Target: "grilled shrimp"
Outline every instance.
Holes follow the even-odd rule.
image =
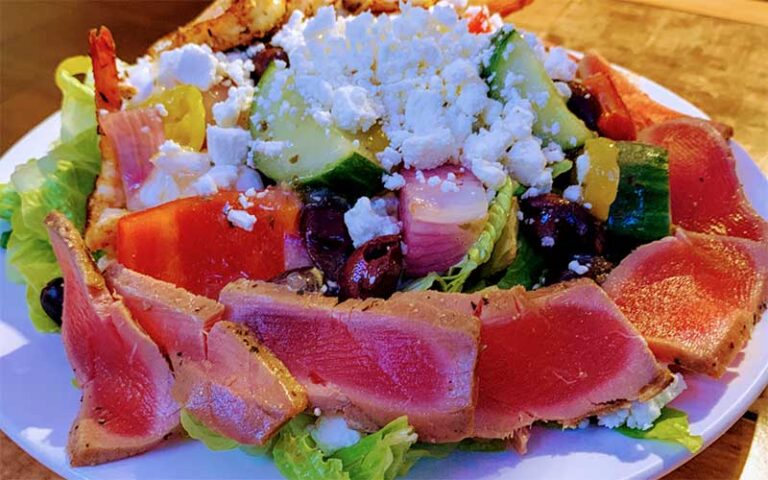
[[[254,40],[262,37],[282,25],[286,12],[286,0],[215,0],[194,20],[156,42],[150,49],[150,53],[155,54],[167,49],[177,47],[188,43],[209,45],[213,50],[224,51],[238,46],[250,44]],[[304,0],[300,3],[311,3],[317,0]]]
[[[116,47],[110,30],[103,26],[98,29],[92,29],[89,33],[89,52],[92,62],[96,94],[95,98],[97,110],[118,111],[122,105],[116,61]]]
[[[118,163],[114,150],[104,136],[100,132],[100,148],[102,156],[101,170],[92,193],[88,200],[88,215],[85,238],[86,243],[91,250],[105,249],[110,252],[115,232],[115,210],[125,208],[125,198]],[[116,61],[116,47],[110,31],[105,27],[89,31],[89,49],[94,73],[97,114],[99,120],[103,111],[112,112],[119,111],[122,104]]]

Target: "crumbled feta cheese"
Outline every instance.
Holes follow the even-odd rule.
[[[494,163],[483,160],[474,160],[471,165],[471,170],[474,175],[489,188],[496,189],[500,188],[504,183],[508,175],[504,171],[502,165],[498,163]]]
[[[257,217],[244,210],[240,210],[229,208],[225,210],[227,220],[234,226],[250,232],[252,231],[257,221]]]
[[[544,66],[549,76],[554,80],[558,80],[567,82],[573,80],[578,66],[577,63],[570,59],[566,50],[561,47],[553,47],[549,49],[544,62]]]
[[[541,150],[548,164],[558,163],[565,160],[565,155],[561,147],[556,142],[550,142]]]
[[[212,109],[212,113],[217,125],[224,127],[235,127],[242,112],[248,110],[251,105],[254,93],[254,87],[246,85],[244,86],[230,87],[228,91],[228,98],[213,105]]]
[[[554,83],[557,90],[560,96],[567,100],[572,96],[572,92],[570,86],[564,82],[556,81]]]
[[[439,185],[441,182],[440,176],[434,175],[432,176],[431,176],[427,179],[427,183],[428,185],[433,187]]]
[[[321,416],[310,431],[310,435],[315,441],[318,446],[327,456],[342,448],[356,444],[361,438],[360,432],[350,428],[343,417],[339,416]]]
[[[578,156],[576,160],[576,165],[577,181],[579,185],[583,184],[590,167],[590,158],[588,153],[584,151],[584,153]]]
[[[208,152],[214,164],[219,165],[240,165],[245,161],[252,139],[251,134],[246,130],[239,128],[225,128],[211,125],[207,127],[206,133]]]
[[[541,240],[541,246],[546,247],[552,247],[555,245],[555,241],[553,237],[549,236],[543,236]]]
[[[385,189],[394,191],[399,189],[403,187],[406,183],[404,178],[401,174],[397,173],[391,174],[383,174],[382,181]]]
[[[254,206],[254,204],[245,193],[240,193],[238,196],[238,202],[244,210]]]
[[[582,199],[582,190],[581,186],[577,185],[571,185],[567,186],[563,192],[563,198],[571,202],[580,203]]]
[[[396,234],[400,232],[400,225],[396,218],[388,214],[387,209],[387,200],[378,198],[372,200],[367,197],[360,197],[353,207],[344,214],[344,218],[346,226],[353,244],[356,248],[368,241],[379,236]]]
[[[167,117],[169,113],[168,112],[164,104],[160,103],[154,105],[155,108],[158,113],[161,117]]]
[[[507,164],[510,171],[515,178],[523,184],[535,187],[541,190],[549,191],[552,182],[551,171],[547,169],[547,159],[543,153],[539,142],[535,138],[531,138],[517,142],[513,145],[508,154]]]
[[[348,85],[338,88],[334,93],[331,115],[336,125],[343,129],[351,132],[366,131],[373,125],[380,116],[382,112],[381,105],[376,103],[366,90],[360,87]]]
[[[568,268],[571,272],[572,271],[578,275],[582,275],[586,274],[589,270],[589,266],[587,265],[581,265],[577,260],[569,261]]]
[[[216,81],[218,61],[209,46],[205,45],[187,44],[176,49],[162,52],[159,58],[157,79],[160,84],[166,87],[172,87],[178,84],[186,84],[193,85],[206,92]]]
[[[621,409],[614,412],[598,416],[598,424],[610,428],[616,428],[620,426],[625,425],[631,428],[646,430],[652,427],[654,422],[661,414],[661,409],[681,394],[687,387],[682,375],[677,372],[671,384],[654,397],[645,402],[633,401],[631,405],[627,408]]]
[[[458,192],[460,191],[458,186],[454,181],[448,180],[444,180],[441,184],[440,188],[442,192]]]

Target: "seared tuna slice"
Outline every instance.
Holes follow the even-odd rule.
[[[116,262],[109,265],[104,273],[109,288],[119,296],[137,321],[175,365],[179,358],[190,360],[205,360],[205,330],[221,319],[225,308],[216,301],[194,294],[176,286],[133,271]]]
[[[688,230],[704,233],[741,237],[764,242],[768,241],[768,223],[753,208],[745,196],[742,186],[736,173],[736,162],[730,146],[710,123],[704,120],[689,118],[668,121],[652,126],[640,132],[638,140],[668,149],[672,223]]]
[[[678,230],[676,235],[642,246],[626,257],[608,277],[603,286],[629,320],[645,337],[658,360],[717,377],[721,376],[748,339],[768,296],[768,245],[741,238],[699,234]]]
[[[176,379],[173,389],[174,398],[196,418],[209,428],[242,444],[262,445],[279,427],[306,408],[307,400],[306,393],[281,362],[244,326],[221,320],[225,307],[213,300],[192,293],[168,283],[133,271],[117,263],[107,266],[105,274],[110,288],[120,295],[135,317],[170,358]]]
[[[122,302],[111,295],[102,276],[93,261],[74,225],[63,215],[53,212],[45,220],[54,250],[64,277],[64,301],[62,331],[62,339],[77,380],[82,389],[82,401],[80,410],[71,430],[67,448],[73,466],[98,464],[126,457],[147,451],[169,437],[179,423],[179,407],[171,397],[172,375],[166,362],[158,348],[134,320]]]
[[[591,280],[579,280],[529,292],[519,287],[511,290],[486,290],[477,294],[445,294],[428,292],[429,300],[436,308],[473,312],[481,318],[481,347],[478,364],[478,395],[474,436],[484,438],[514,438],[524,428],[539,420],[560,422],[572,426],[585,417],[622,407],[629,401],[648,398],[659,392],[672,378],[655,360],[644,340],[601,289]],[[409,293],[393,297],[397,301],[404,301],[417,294]]]
[[[227,285],[219,298],[226,307],[226,318],[247,324],[256,334],[286,365],[307,390],[311,405],[327,412],[341,413],[358,428],[373,430],[402,415],[406,415],[423,441],[458,441],[471,434],[475,397],[475,369],[478,350],[479,321],[470,315],[450,310],[441,311],[417,299],[401,302],[378,300],[351,300],[338,304],[337,300],[317,294],[298,295],[282,285],[240,280]]]
[[[175,398],[198,420],[215,431],[242,444],[262,445],[286,422],[305,409],[307,405],[307,395],[304,389],[291,375],[284,365],[267,348],[260,344],[251,331],[245,326],[227,321],[222,321],[215,324],[207,335],[207,360],[201,362],[181,360],[176,369],[177,380],[173,390]]]

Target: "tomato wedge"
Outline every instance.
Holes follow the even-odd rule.
[[[131,269],[174,284],[194,293],[214,298],[227,283],[239,278],[266,280],[284,272],[286,260],[286,242],[292,241],[299,233],[300,200],[293,192],[279,188],[270,188],[248,200],[254,205],[244,209],[257,218],[251,232],[230,224],[224,213],[225,205],[235,209],[243,209],[238,200],[239,194],[235,192],[222,192],[212,196],[185,198],[121,217],[117,228],[117,258],[120,263]]]

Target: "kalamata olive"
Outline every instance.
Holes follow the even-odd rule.
[[[291,290],[296,292],[305,293],[321,292],[324,284],[323,279],[323,273],[318,269],[314,267],[304,267],[287,271],[270,280],[273,283],[285,285]]]
[[[62,325],[62,321],[64,298],[64,283],[63,278],[59,277],[52,280],[41,290],[40,297],[40,301],[42,308],[45,312],[56,324],[60,326]]]
[[[266,45],[264,49],[259,51],[252,59],[255,68],[251,75],[252,80],[257,83],[272,61],[279,60],[285,62],[287,66],[289,63],[289,59],[287,54],[281,47],[274,47],[270,45]]]
[[[340,299],[355,298],[363,299],[371,297],[386,298],[395,292],[402,271],[403,259],[401,244],[401,239],[399,235],[388,235],[375,238],[365,243],[356,249],[345,264],[340,280]]]
[[[324,191],[311,193],[307,199],[301,215],[301,230],[310,259],[324,273],[326,280],[337,283],[340,272],[353,249],[353,245],[346,228],[344,221],[344,214],[348,208],[347,202],[342,198]]]
[[[548,194],[524,199],[520,203],[520,209],[524,217],[520,223],[522,231],[530,241],[532,246],[538,250],[556,258],[563,258],[577,253],[584,254],[601,254],[603,250],[604,238],[604,230],[595,218],[582,206],[576,203],[570,202],[554,194]]]
[[[568,264],[555,280],[557,282],[565,281],[580,278],[590,278],[594,280],[598,283],[603,283],[610,272],[614,267],[613,263],[601,256],[583,255],[574,255],[570,259]]]
[[[573,81],[568,83],[571,91],[571,96],[567,102],[567,106],[570,111],[584,122],[586,126],[592,130],[597,130],[597,122],[602,110],[598,101],[586,88],[580,81]]]

